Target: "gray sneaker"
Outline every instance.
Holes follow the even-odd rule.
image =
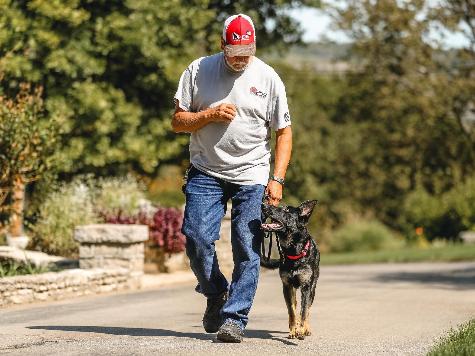
[[[221,317],[220,313],[223,306],[227,300],[227,292],[225,292],[219,296],[215,298],[207,298],[207,307],[204,314],[203,319],[203,327],[207,333],[214,333],[218,331],[222,323]]]
[[[217,336],[217,339],[220,341],[230,343],[238,343],[242,342],[243,338],[244,331],[237,323],[232,321],[228,319],[219,329]]]

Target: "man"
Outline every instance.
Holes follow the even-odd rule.
[[[193,61],[183,73],[174,99],[176,108],[172,123],[174,131],[191,133],[189,150],[191,165],[185,190],[186,199],[185,214],[182,231],[186,238],[186,250],[192,269],[198,280],[196,291],[207,296],[207,306],[203,319],[203,326],[207,332],[218,332],[217,339],[226,342],[241,342],[257,287],[260,266],[261,216],[261,203],[265,193],[270,204],[278,205],[281,200],[285,174],[291,155],[292,137],[290,121],[284,84],[274,70],[255,56],[255,30],[252,20],[244,14],[230,16],[225,22],[221,42],[223,52]],[[214,243],[219,237],[220,226],[229,198],[232,202],[231,219],[231,239],[233,254],[234,268],[230,285],[219,269]],[[275,164],[273,175],[269,178],[270,143],[271,129],[276,130],[276,143]]]

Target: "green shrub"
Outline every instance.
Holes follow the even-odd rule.
[[[96,212],[107,212],[113,214],[122,213],[128,215],[138,214],[141,200],[145,199],[145,187],[130,175],[123,177],[114,177],[102,178],[97,181],[93,196],[94,205]]]
[[[49,194],[39,209],[37,223],[31,227],[34,234],[32,244],[37,248],[44,252],[71,257],[76,256],[78,247],[73,238],[74,227],[78,225],[90,224],[98,222],[99,220],[94,211],[94,207],[91,195],[91,189],[87,181],[78,179],[71,183],[62,185],[58,190]]]
[[[403,209],[403,218],[407,234],[409,238],[413,238],[415,229],[421,227],[425,237],[430,241],[440,238],[451,240],[457,240],[458,236],[461,231],[475,229],[475,176],[456,186],[451,190],[439,195],[434,195],[430,194],[422,188],[418,188],[407,196]]]
[[[331,252],[371,251],[398,247],[402,244],[385,225],[375,220],[362,220],[345,224],[340,228],[335,231],[329,243]]]
[[[457,330],[452,329],[446,336],[440,339],[438,343],[429,351],[428,356],[452,356],[450,355],[466,356],[475,355],[475,319],[473,319],[468,322],[459,326]]]
[[[97,223],[103,221],[98,214],[106,212],[114,214],[122,213],[131,215],[138,213],[141,203],[144,198],[144,189],[132,176],[100,178],[96,180],[91,176],[83,176],[77,178],[70,183],[60,185],[58,189],[50,193],[39,206],[36,221],[31,228],[33,232],[32,247],[48,253],[72,257],[77,254],[78,245],[73,238],[74,226]]]
[[[22,275],[35,274],[57,271],[60,270],[56,267],[52,266],[35,266],[29,263],[30,262],[25,263],[9,262],[0,262],[0,278]]]
[[[460,223],[461,228],[465,230],[475,230],[475,177],[468,179],[462,184],[457,185],[445,195],[448,203],[448,204],[453,212],[457,217]]]

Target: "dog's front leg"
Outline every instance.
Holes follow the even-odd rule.
[[[311,335],[311,330],[308,319],[310,308],[312,304],[313,300],[312,289],[310,286],[301,286],[301,301],[300,326],[298,330],[298,334],[297,337],[304,340],[305,336]]]
[[[298,326],[297,307],[296,290],[293,286],[283,283],[283,292],[285,301],[287,306],[289,318],[289,338],[293,338],[297,337],[298,333]]]

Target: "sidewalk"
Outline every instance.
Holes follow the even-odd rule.
[[[142,278],[142,285],[141,290],[150,290],[162,287],[169,286],[176,286],[194,282],[196,281],[196,277],[194,275],[192,271],[175,271],[177,272],[169,273],[145,274]]]

